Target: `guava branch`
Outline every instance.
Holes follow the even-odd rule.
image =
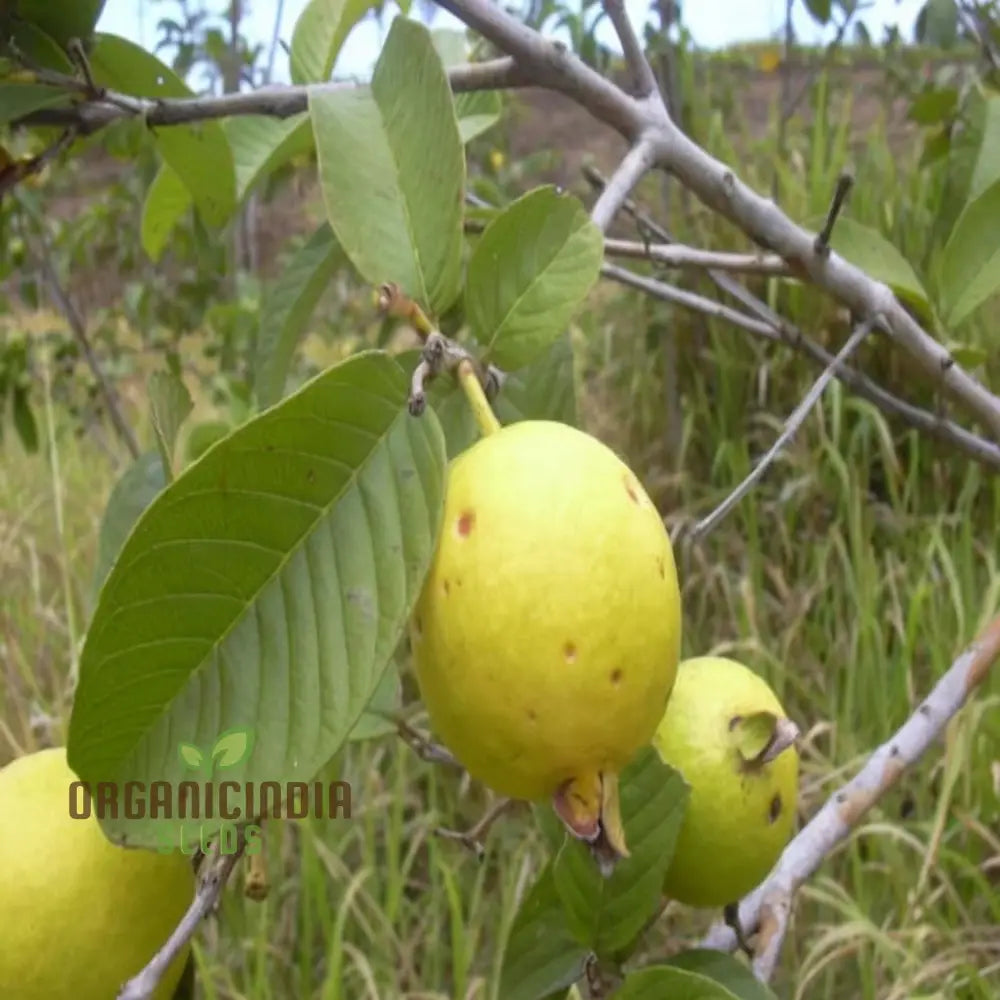
[[[654,162],[654,149],[651,143],[641,139],[629,150],[606,186],[601,193],[591,212],[591,219],[602,232],[606,231],[632,190],[650,169]]]
[[[250,91],[203,97],[157,99],[137,97],[106,89],[91,93],[84,81],[68,75],[37,71],[38,82],[77,94],[82,98],[64,107],[46,108],[33,112],[19,120],[20,124],[70,127],[82,134],[90,134],[122,119],[141,118],[151,127],[176,125],[243,115],[259,115],[281,119],[307,112],[310,91],[355,89],[361,85],[350,80],[302,85],[273,85]],[[447,74],[454,93],[515,88],[528,85],[529,78],[511,57],[501,58],[453,67]]]
[[[690,291],[631,271],[614,264],[604,263],[600,272],[608,278],[641,291],[651,296],[712,317],[724,320],[769,340],[778,341],[779,337],[769,324],[750,316],[725,304]]]
[[[921,758],[988,675],[1000,652],[1000,615],[996,616],[958,657],[918,708],[891,738],[875,750],[855,777],[829,798],[820,810],[787,846],[777,864],[763,883],[740,902],[738,910],[739,923],[745,935],[757,934],[754,972],[766,982],[773,974],[787,930],[793,897],[798,887],[816,871],[824,860],[850,835],[870,809],[894,786],[906,769]],[[702,942],[702,946],[731,952],[737,945],[735,932],[723,923],[714,925]]]
[[[890,288],[828,249],[817,247],[814,235],[792,221],[770,200],[756,193],[727,166],[694,143],[670,118],[658,91],[643,99],[632,98],[562,46],[549,41],[489,0],[437,0],[438,4],[511,56],[536,83],[560,91],[578,102],[596,118],[614,128],[633,145],[644,140],[654,145],[656,165],[678,179],[707,206],[732,222],[759,245],[783,258],[797,275],[828,291],[861,319],[881,317],[892,340],[913,357],[929,378],[962,404],[1000,440],[1000,399],[962,368],[942,345],[935,341],[903,307]]]
[[[786,262],[777,255],[760,253],[737,253],[705,250],[679,244],[648,244],[637,241],[607,238],[605,242],[605,253],[611,256],[634,259],[644,259],[665,267],[683,270],[718,270],[753,275],[791,276],[792,272]]]
[[[195,896],[189,908],[166,942],[141,972],[125,983],[119,991],[116,1000],[150,1000],[172,964],[193,936],[202,920],[214,909],[229,878],[245,849],[245,842],[241,829],[236,851],[230,854],[217,853],[203,863]]]
[[[735,299],[753,316],[734,310],[732,315],[721,315],[717,310],[719,303],[690,293],[652,278],[637,275],[623,268],[606,272],[607,276],[638,288],[655,297],[726,319],[764,339],[780,341],[817,364],[825,366],[832,364],[833,356],[825,348],[809,339],[799,328],[778,314],[723,269],[713,264],[705,272],[718,289]],[[940,414],[927,411],[901,399],[858,370],[843,363],[834,374],[846,386],[890,416],[897,418],[920,432],[955,448],[991,470],[1000,471],[1000,445],[979,436]],[[651,235],[676,250],[685,249],[677,246],[670,233],[632,200],[627,198],[621,207],[634,218],[642,236]],[[587,180],[598,189],[608,183],[599,172],[590,166],[583,168]]]
[[[609,18],[622,46],[623,55],[632,77],[632,85],[637,98],[647,98],[658,94],[656,76],[647,58],[630,20],[623,0],[603,0],[602,5]]]
[[[779,436],[750,472],[716,509],[695,525],[692,534],[696,540],[700,540],[718,525],[752,489],[801,427],[811,410],[817,403],[839,367],[849,358],[871,331],[875,324],[870,320],[866,320],[855,329],[839,352],[815,382],[802,401],[787,419]]]

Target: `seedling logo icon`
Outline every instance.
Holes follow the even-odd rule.
[[[187,741],[177,744],[178,757],[187,774],[178,783],[161,780],[148,783],[129,781],[122,786],[112,782],[98,782],[93,792],[87,782],[77,781],[70,789],[70,816],[84,820],[92,814],[138,820],[179,820],[181,824],[165,824],[157,828],[157,836],[162,836],[161,851],[178,849],[189,854],[198,846],[205,853],[214,840],[223,854],[236,852],[241,830],[246,854],[251,855],[260,850],[261,827],[256,823],[261,817],[304,819],[308,814],[318,819],[351,818],[351,798],[349,782],[252,780],[236,781],[223,774],[249,759],[254,745],[254,729],[236,726],[220,734],[207,750]]]
[[[236,727],[226,731],[218,737],[207,754],[193,743],[181,743],[178,747],[178,754],[185,767],[202,775],[209,780],[216,770],[225,770],[236,766],[249,756],[252,748],[253,734],[252,729]]]

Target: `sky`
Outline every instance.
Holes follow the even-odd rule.
[[[696,44],[707,49],[737,42],[777,37],[782,31],[785,13],[785,0],[683,0],[684,21]],[[157,23],[163,16],[175,16],[180,6],[175,0],[107,0],[97,30],[118,34],[151,48],[157,40]],[[378,54],[383,34],[375,21],[367,20],[356,26],[347,39],[334,72],[338,76],[368,77]],[[912,27],[924,0],[872,0],[870,8],[861,16],[875,40],[881,39],[884,26],[898,24],[906,37],[912,37]],[[275,18],[279,5],[277,0],[244,0],[249,9],[245,31],[253,41],[268,43],[273,34]],[[832,36],[834,28],[822,29],[810,18],[801,0],[796,0],[795,26],[799,40],[818,43]],[[284,0],[279,37],[289,42],[296,19],[308,0]],[[640,28],[649,10],[649,0],[625,0],[635,26]],[[274,82],[288,82],[288,59],[279,47],[275,62]],[[461,27],[459,22],[443,11],[437,11],[432,27]],[[598,34],[611,48],[619,50],[612,32],[602,31]],[[228,6],[223,0],[208,0],[208,9],[221,11]],[[390,13],[384,22],[386,31],[391,19]]]

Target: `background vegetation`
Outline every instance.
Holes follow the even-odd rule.
[[[580,423],[620,451],[639,472],[675,532],[685,604],[685,652],[735,654],[766,676],[804,732],[801,814],[805,818],[911,710],[964,644],[1000,609],[1000,479],[968,459],[894,422],[835,382],[778,465],[707,541],[686,543],[682,529],[710,510],[749,470],[815,375],[795,354],[715,320],[604,283],[571,329]],[[84,156],[52,165],[2,203],[4,284],[0,307],[0,376],[5,404],[0,459],[0,765],[18,754],[64,741],[80,638],[92,606],[105,504],[130,460],[88,350],[140,448],[153,447],[145,390],[149,374],[166,366],[181,374],[196,404],[180,438],[184,454],[195,455],[248,412],[258,318],[268,290],[323,215],[307,153],[260,185],[238,222],[220,234],[187,211],[154,261],[142,243],[144,199],[158,162],[141,127],[125,122],[98,135]],[[199,995],[208,998],[498,998],[498,965],[512,916],[544,853],[530,817],[516,813],[493,827],[482,862],[433,830],[470,825],[488,804],[485,791],[418,759],[394,736],[344,749],[329,771],[352,782],[355,812],[351,821],[282,823],[268,841],[273,892],[259,904],[232,890],[196,940]],[[824,215],[840,169],[853,163],[857,177],[846,214],[882,233],[928,284],[938,275],[940,254],[968,192],[992,71],[969,38],[931,38],[922,46],[848,36],[828,52],[774,43],[715,54],[699,53],[681,33],[670,52],[685,129],[799,221]],[[1000,987],[1000,693],[995,679],[955,720],[939,753],[903,781],[802,891],[777,990],[793,998],[992,998]],[[476,193],[498,204],[553,178],[592,198],[578,167],[590,157],[607,169],[621,144],[545,94],[513,97],[504,119],[469,148]],[[362,345],[416,345],[411,333],[377,318],[370,295],[344,262],[308,320],[296,362],[299,381]],[[224,23],[171,16],[174,60],[182,75],[201,67],[210,87],[234,89],[232,54],[238,51],[244,77],[260,82],[268,56],[226,36]],[[687,245],[743,249],[730,228],[658,180],[646,180],[636,198]],[[828,347],[846,318],[817,291],[771,277],[748,281],[766,299]],[[1000,385],[996,299],[961,326],[962,361],[990,385]],[[898,355],[873,341],[858,362],[898,394],[933,408],[937,402]],[[645,956],[675,952],[711,918],[669,906],[643,942]],[[682,282],[711,296],[712,285],[692,274]]]

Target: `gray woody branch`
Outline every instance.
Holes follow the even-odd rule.
[[[196,894],[187,911],[164,945],[152,958],[145,968],[121,987],[115,1000],[152,1000],[156,990],[174,961],[194,934],[203,919],[214,909],[231,874],[245,849],[245,839],[241,829],[237,850],[229,854],[221,854],[215,851],[212,856],[206,859],[199,874]]]
[[[252,91],[193,98],[140,98],[105,89],[92,96],[82,80],[56,73],[39,75],[39,81],[81,95],[84,99],[63,107],[41,109],[20,120],[25,124],[61,126],[75,129],[82,134],[89,134],[120,120],[131,118],[143,118],[148,126],[167,126],[244,115],[259,115],[283,119],[307,112],[309,91],[355,89],[357,84],[350,82],[333,82],[294,86],[269,86]],[[521,87],[529,83],[529,78],[510,57],[504,57],[484,62],[453,67],[447,74],[454,93]]]
[[[956,659],[928,696],[891,739],[875,750],[859,773],[825,802],[824,806],[787,846],[775,868],[760,886],[743,899],[738,908],[739,924],[744,934],[758,933],[754,967],[757,977],[766,981],[772,976],[787,929],[793,895],[840,843],[846,839],[869,810],[894,786],[905,770],[919,760],[973,693],[982,684],[1000,653],[1000,615],[989,623],[971,645]],[[731,951],[737,946],[735,930],[721,922],[713,927],[702,942],[703,947]]]
[[[955,362],[951,355],[912,318],[885,283],[878,282],[834,252],[817,252],[815,236],[793,222],[770,200],[756,193],[729,168],[690,140],[670,118],[658,91],[642,98],[631,97],[560,45],[549,41],[489,0],[437,0],[438,4],[512,57],[534,82],[566,94],[626,138],[633,147],[640,143],[651,146],[655,165],[676,177],[710,208],[738,226],[759,245],[781,256],[797,275],[812,281],[850,308],[861,319],[880,317],[893,340],[911,355],[929,377],[960,402],[1000,440],[1000,400]],[[613,22],[617,0],[605,0]],[[627,58],[632,46],[623,45]]]
[[[713,261],[705,261],[707,275],[719,290],[736,299],[747,312],[730,309],[717,302],[649,277],[642,276],[615,265],[606,264],[602,272],[605,276],[640,289],[651,296],[727,320],[766,340],[778,341],[803,354],[818,365],[829,366],[835,358],[824,347],[808,339],[802,331],[779,315]],[[835,369],[835,376],[856,393],[886,413],[903,421],[920,432],[952,446],[992,470],[1000,472],[1000,445],[976,435],[938,413],[932,413],[900,399],[863,373],[842,363]],[[705,253],[675,244],[670,234],[631,199],[626,199],[622,206],[636,222],[644,233],[649,233],[665,243],[663,249],[678,251],[680,258]],[[596,187],[603,188],[607,181],[589,165],[583,169],[587,180]],[[663,261],[668,266],[683,266],[678,261]],[[605,245],[622,242],[607,240]]]

